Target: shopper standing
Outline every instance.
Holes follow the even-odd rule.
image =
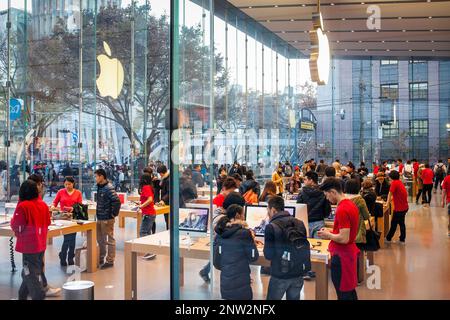
[[[27,300],[29,294],[33,300],[43,300],[46,296],[46,294],[43,271],[44,267],[44,258],[47,241],[48,226],[50,225],[50,215],[49,208],[40,197],[37,185],[33,180],[26,180],[21,186],[19,192],[19,202],[15,210],[11,223],[11,227],[14,232],[17,239],[16,244],[16,251],[22,253],[23,259],[22,282],[19,291],[19,300]]]
[[[389,193],[388,200],[388,204],[393,199],[394,207],[394,211],[389,232],[386,236],[386,241],[391,242],[392,238],[395,234],[398,224],[400,227],[400,243],[404,245],[406,238],[406,232],[405,217],[409,209],[407,197],[408,197],[407,192],[403,184],[400,180],[400,174],[394,170],[389,175],[392,180]]]
[[[113,267],[115,258],[116,244],[114,237],[114,229],[115,219],[119,214],[121,205],[120,200],[112,184],[108,181],[106,171],[103,169],[97,169],[95,172],[95,178],[97,185],[97,205],[96,209],[97,223],[97,240],[100,252],[100,268],[103,269]]]
[[[273,181],[267,180],[269,181],[266,181],[263,191],[261,194],[261,196],[259,198],[259,202],[268,202],[269,198],[278,194],[275,192],[277,191],[275,183]]]
[[[441,183],[442,183],[446,175],[447,169],[442,160],[438,160],[438,162],[434,167],[435,182],[434,187],[434,193],[436,193],[439,186],[440,187],[442,192],[442,189]]]
[[[170,199],[170,174],[166,166],[165,165],[161,165],[157,168],[157,172],[161,177],[161,178],[159,182],[160,196],[160,204],[163,205],[170,205],[169,201]],[[166,225],[166,228],[168,231],[169,227],[169,214],[164,214],[164,217]]]
[[[324,219],[330,215],[331,211],[331,206],[326,198],[324,193],[319,189],[318,184],[318,175],[315,171],[310,171],[306,173],[304,180],[304,186],[299,194],[297,199],[297,203],[306,204],[307,206],[308,218],[309,236],[313,238],[318,238],[317,232],[322,229],[325,225]]]
[[[331,255],[331,278],[337,294],[338,300],[358,300],[357,294],[355,289],[357,285],[357,256],[359,252],[355,242],[359,227],[359,214],[358,209],[352,201],[346,198],[342,191],[341,184],[336,178],[327,178],[320,187],[331,204],[337,204],[335,220],[332,233],[324,228],[317,234],[323,239],[331,240],[329,247]]]
[[[250,271],[249,264],[257,260],[259,256],[254,233],[248,229],[244,216],[243,207],[236,205],[231,205],[226,212],[226,216],[220,219],[215,228],[216,236],[214,242],[214,266],[221,271],[220,278],[220,289],[222,299],[229,300],[253,300],[253,295],[251,286]]]
[[[61,212],[73,212],[73,206],[76,204],[82,204],[82,195],[80,191],[75,188],[75,181],[73,177],[67,176],[64,180],[64,189],[61,189],[57,194],[51,206],[51,211],[56,211],[59,204]],[[59,254],[60,262],[60,266],[74,265],[75,250],[76,240],[76,233],[69,234],[65,235],[64,234],[64,238],[61,250]]]
[[[285,209],[283,198],[276,196],[269,199],[267,208],[270,221],[265,230],[264,257],[271,262],[270,272],[271,276],[268,288],[267,296],[267,300],[281,300],[286,293],[286,300],[299,300],[301,290],[303,286],[303,277],[311,269],[311,265],[309,253],[310,247],[305,226],[302,221],[291,216]],[[295,244],[287,235],[290,235],[296,238]],[[306,252],[301,248],[307,248]],[[310,173],[316,173],[310,170]]]
[[[138,207],[142,214],[142,221],[140,231],[140,237],[143,237],[152,234],[153,226],[155,223],[156,216],[156,212],[154,206],[153,178],[152,173],[144,173],[140,179],[139,185],[140,203],[139,207]],[[143,259],[148,260],[155,259],[156,255],[152,253],[148,253],[143,256]]]
[[[282,167],[280,166],[278,166],[272,175],[272,182],[275,184],[276,188],[276,194],[281,195],[283,194],[284,190],[284,186],[282,174]]]
[[[427,164],[426,162],[425,167],[422,171],[421,176],[423,183],[423,191],[424,205],[426,206],[430,206],[432,194],[434,174],[428,163]]]

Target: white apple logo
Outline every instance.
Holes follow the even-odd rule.
[[[116,100],[122,90],[123,86],[124,78],[124,71],[122,63],[117,58],[111,59],[111,50],[109,46],[106,42],[103,42],[103,46],[105,51],[107,55],[102,54],[97,57],[100,67],[100,75],[96,81],[97,87],[101,96],[105,97],[109,96]]]

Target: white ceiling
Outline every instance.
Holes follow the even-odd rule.
[[[324,21],[324,28],[329,38],[331,51],[334,56],[381,56],[450,58],[450,1],[440,0],[380,0],[376,1],[332,0],[321,1],[321,10]],[[310,40],[308,31],[312,28],[311,18],[312,12],[316,11],[317,0],[227,0],[232,4],[305,54],[309,55]],[[366,22],[370,14],[366,12],[369,5],[377,5],[381,10],[381,27],[379,31],[368,29]]]

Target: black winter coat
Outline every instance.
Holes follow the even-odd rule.
[[[97,185],[97,201],[96,214],[98,220],[107,220],[114,219],[119,214],[121,205],[120,200],[115,190],[111,183],[107,182],[106,184],[102,185]]]
[[[297,199],[297,203],[307,204],[308,217],[308,221],[311,222],[321,221],[330,215],[331,211],[331,206],[329,202],[326,198],[324,192],[317,187],[312,187],[304,186]]]
[[[223,217],[217,224],[215,230],[217,234],[214,243],[214,265],[219,264],[221,272],[220,279],[220,288],[222,298],[226,300],[251,300],[253,297],[251,286],[250,271],[249,263],[258,260],[259,254],[250,232],[244,225],[238,222],[231,223],[227,217]]]

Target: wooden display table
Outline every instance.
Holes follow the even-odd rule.
[[[140,200],[140,196],[138,195],[127,195],[127,200],[130,201],[139,202]]]
[[[158,255],[170,255],[170,237],[169,230],[155,234],[125,242],[125,267],[124,271],[125,283],[125,300],[137,300],[137,257],[139,253],[146,253],[151,252]],[[327,266],[330,258],[328,250],[329,240],[308,239],[314,250],[311,251],[312,270],[316,273],[315,283],[316,287],[316,300],[328,300],[328,282],[329,274]],[[209,237],[197,238],[191,238],[192,242],[190,246],[181,242],[186,242],[186,236],[181,236],[179,252],[180,252],[180,286],[184,283],[184,258],[206,260],[210,260],[210,254]],[[270,261],[264,259],[263,248],[258,248],[260,257],[253,265],[270,266]]]
[[[97,264],[98,260],[97,249],[97,244],[96,221],[83,221],[82,220],[83,224],[79,224],[75,223],[69,224],[69,221],[60,222],[68,225],[57,226],[53,223],[49,227],[48,234],[48,238],[51,239],[51,238],[65,235],[80,232],[87,232],[87,272],[92,273],[97,271]],[[9,237],[16,237],[10,226],[6,225],[7,226],[0,226],[0,236]],[[55,222],[58,223],[59,221]]]
[[[137,231],[136,235],[138,238],[140,234],[140,230],[142,222],[142,214],[136,210],[126,209],[121,209],[119,213],[118,219],[119,223],[119,228],[124,228],[125,226],[125,218],[133,218],[137,220],[136,227],[136,231]],[[169,214],[170,210],[170,206],[155,206],[156,215],[165,214]],[[89,215],[94,215],[96,214],[96,210],[95,206],[90,206],[89,209]]]

